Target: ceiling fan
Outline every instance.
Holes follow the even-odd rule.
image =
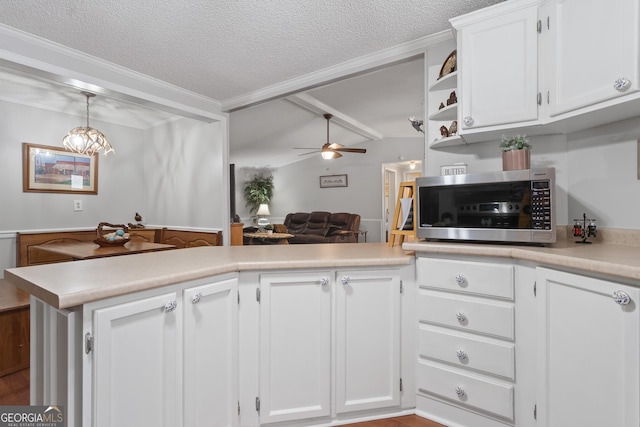
[[[327,139],[325,144],[318,151],[311,148],[295,147],[293,148],[296,149],[315,150],[301,155],[306,155],[314,153],[320,152],[324,160],[325,159],[330,159],[342,157],[341,152],[346,153],[357,153],[362,154],[366,153],[366,149],[352,148],[347,148],[340,144],[336,143],[329,143],[329,124],[330,120],[334,115],[327,113],[322,116],[327,120]]]

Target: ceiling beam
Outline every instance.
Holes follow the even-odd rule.
[[[326,113],[333,114],[332,122],[341,126],[355,133],[365,137],[370,140],[381,140],[385,135],[369,127],[349,116],[337,110],[309,95],[304,93],[289,96],[285,99],[299,106],[315,113],[321,116]]]

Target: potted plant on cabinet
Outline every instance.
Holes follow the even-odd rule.
[[[518,135],[510,137],[502,136],[500,147],[502,153],[503,171],[526,169],[530,169],[530,149],[532,148],[526,135]]]
[[[265,232],[268,234],[272,234],[274,230],[274,228],[273,224],[268,224],[264,226]]]

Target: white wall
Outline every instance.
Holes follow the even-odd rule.
[[[229,222],[228,181],[228,167],[221,135],[223,131],[221,122],[207,123],[185,118],[159,126],[145,132],[145,139],[151,142],[144,149],[145,213],[140,212],[148,223],[157,225],[190,228],[221,229]]]
[[[344,154],[342,158],[331,160],[323,160],[319,154],[298,162],[279,168],[273,172],[274,180],[274,196],[270,207],[272,222],[282,222],[287,213],[294,212],[326,211],[333,212],[349,212],[361,215],[361,229],[368,230],[367,242],[381,241],[382,207],[382,164],[399,161],[422,160],[423,156],[424,139],[420,136],[413,138],[391,138],[358,144],[357,148],[367,148],[367,154]],[[345,174],[348,178],[348,186],[337,188],[319,188],[319,176]],[[240,192],[238,198],[238,213],[244,221],[247,216],[244,201]],[[237,186],[241,189],[243,182],[237,179]]]
[[[135,211],[144,209],[144,178],[141,160],[143,155],[144,133],[140,130],[97,121],[92,122],[93,126],[101,130],[109,139],[116,151],[115,155],[98,156],[98,195],[23,192],[22,181],[22,142],[61,147],[62,137],[72,128],[82,124],[83,118],[8,102],[0,101],[0,115],[3,119],[0,129],[0,195],[3,207],[0,217],[0,232],[12,231],[95,227],[101,221],[116,223],[133,221]],[[80,212],[73,211],[73,200],[82,200],[84,210]]]
[[[640,118],[635,118],[570,135],[568,142],[570,152],[569,161],[569,207],[570,219],[582,217],[583,211],[590,218],[596,218],[596,226],[603,227],[630,229],[640,229],[640,182],[638,178],[638,141],[640,137]]]
[[[124,223],[135,222],[134,215],[138,211],[146,224],[190,228],[225,229],[228,223],[228,187],[227,148],[223,142],[225,130],[221,122],[206,123],[191,119],[180,119],[146,131],[94,120],[91,124],[107,135],[116,152],[107,156],[98,156],[98,195],[45,193],[25,193],[22,189],[22,142],[60,147],[62,138],[68,130],[82,123],[83,118],[0,100],[0,115],[2,122],[0,129],[0,198],[0,278],[6,268],[15,267],[15,232],[96,228],[99,222]],[[73,200],[83,200],[83,212],[73,212]]]

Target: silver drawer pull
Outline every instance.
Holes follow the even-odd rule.
[[[350,283],[350,277],[348,276],[343,276],[341,279],[341,283],[345,286],[349,285]]]
[[[457,284],[462,285],[466,283],[467,281],[466,277],[462,274],[458,274],[457,276],[456,274],[455,280]]]
[[[192,298],[192,303],[195,304],[199,303],[201,300],[203,296],[201,292],[197,292],[199,293],[194,294]]]
[[[321,286],[326,287],[329,283],[329,278],[327,277],[322,277],[321,276],[320,281]]]
[[[472,126],[474,124],[474,120],[473,118],[469,116],[465,116],[463,119],[463,123],[467,126]]]
[[[466,359],[467,358],[467,354],[462,350],[458,350],[456,353],[457,356],[461,361]]]
[[[455,393],[460,397],[465,396],[465,392],[463,388],[458,386],[458,387],[455,388]]]
[[[174,311],[177,307],[177,302],[176,300],[172,300],[172,301],[167,302],[164,307],[165,312],[169,313]]]
[[[457,312],[459,313],[456,313],[456,317],[459,322],[464,322],[467,318],[465,314],[461,312]]]
[[[627,305],[631,302],[631,298],[630,297],[626,292],[618,290],[620,291],[617,291],[613,292],[612,296],[615,302],[620,305]]]

